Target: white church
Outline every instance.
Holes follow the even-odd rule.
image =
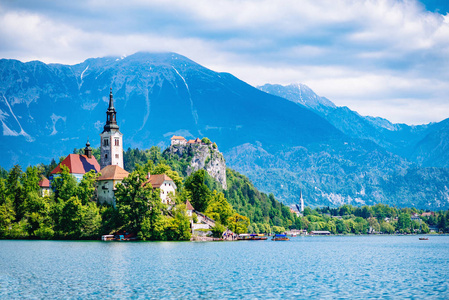
[[[106,123],[103,131],[100,135],[100,165],[92,154],[89,142],[87,142],[84,155],[76,154],[71,154],[56,167],[52,172],[57,177],[62,165],[68,166],[70,174],[72,174],[79,182],[83,175],[91,170],[101,174],[97,180],[97,195],[99,203],[107,203],[115,207],[115,195],[116,185],[130,174],[124,169],[123,156],[123,135],[120,131],[117,122],[113,96],[111,87],[109,98],[109,105],[106,114]],[[167,204],[171,202],[169,198],[171,194],[175,195],[176,185],[171,178],[164,174],[152,175],[147,178],[154,188],[159,188],[161,200]]]

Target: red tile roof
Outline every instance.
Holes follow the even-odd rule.
[[[186,200],[186,210],[192,210],[193,212],[194,209],[190,202],[188,201],[190,200]]]
[[[154,175],[150,175],[150,179],[145,182],[144,184],[151,183],[152,187],[155,188],[159,188],[164,182],[165,181],[173,181],[170,177],[164,174],[158,174]]]
[[[44,188],[49,188],[50,186],[50,182],[46,177],[42,176],[41,179],[41,181],[39,181],[39,187]]]
[[[94,170],[98,173],[100,171],[100,167],[97,161],[93,155],[90,159],[85,155],[74,154],[70,154],[50,173],[52,174],[61,173],[61,165],[65,165],[69,168],[69,172],[73,174],[84,174],[90,171],[90,170]]]
[[[435,216],[435,213],[433,212],[423,212],[421,216],[426,217]]]
[[[174,136],[170,139],[173,140],[186,140],[184,137],[180,136]]]
[[[96,179],[100,181],[103,180],[121,180],[128,176],[129,174],[127,171],[116,165],[109,165],[105,167],[100,171],[101,175],[101,176]]]

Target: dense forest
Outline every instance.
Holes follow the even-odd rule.
[[[42,196],[38,184],[42,176],[47,176],[57,164],[54,159],[49,165],[41,164],[37,166],[29,167],[24,171],[17,165],[7,171],[0,167],[0,238],[25,239],[98,239],[102,235],[120,231],[130,233],[143,240],[187,240],[191,239],[190,220],[186,213],[185,203],[188,199],[196,210],[212,218],[217,222],[211,233],[218,237],[227,228],[236,233],[252,232],[257,233],[283,232],[289,229],[303,229],[308,231],[327,230],[335,234],[398,233],[428,233],[432,227],[440,232],[449,232],[449,211],[442,211],[423,217],[422,210],[392,207],[380,204],[360,207],[345,205],[338,208],[306,208],[302,216],[298,216],[287,207],[275,199],[272,194],[268,195],[257,190],[248,178],[231,169],[226,170],[228,188],[224,190],[205,170],[199,170],[187,176],[189,156],[181,157],[173,156],[157,147],[146,150],[129,149],[124,152],[125,169],[132,173],[117,186],[116,195],[116,209],[108,205],[98,205],[96,197],[96,178],[100,175],[93,172],[86,173],[80,182],[70,175],[66,167],[52,182],[52,193],[48,196]],[[166,205],[161,202],[158,190],[145,183],[148,171],[152,174],[166,174],[174,180],[178,188],[173,200],[176,205]],[[98,155],[99,151],[95,148],[94,155]],[[78,153],[80,149],[74,149],[74,153]]]

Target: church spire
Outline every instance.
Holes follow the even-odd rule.
[[[115,110],[114,107],[113,103],[113,99],[112,88],[110,88],[110,95],[109,95],[110,97],[109,102],[109,106],[108,110],[112,110],[111,109]]]
[[[119,130],[116,119],[116,111],[114,107],[113,98],[112,89],[111,87],[110,92],[109,106],[106,113],[107,115],[106,125],[104,126],[104,130],[103,132],[114,130]]]

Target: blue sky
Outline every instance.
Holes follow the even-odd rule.
[[[229,72],[252,85],[302,83],[307,85],[320,95],[328,98],[340,106],[348,106],[364,115],[380,116],[395,122],[418,124],[440,121],[449,117],[449,5],[446,0],[368,0],[364,1],[344,0],[277,1],[269,0],[184,0],[161,0],[153,1],[139,0],[117,1],[96,0],[76,1],[38,1],[2,0],[0,4],[0,57],[18,59],[22,61],[39,60],[49,63],[76,64],[88,58],[112,55],[129,55],[138,51],[170,51],[179,53],[215,71]]]

